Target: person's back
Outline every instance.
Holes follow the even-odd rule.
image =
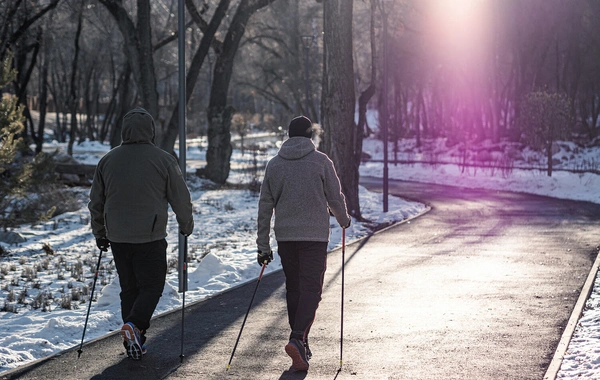
[[[121,332],[128,357],[139,361],[146,352],[145,334],[150,325],[150,320],[164,289],[167,269],[166,253],[167,247],[166,239],[169,203],[175,212],[181,233],[187,236],[191,234],[194,226],[190,194],[175,158],[154,145],[155,126],[152,116],[142,108],[136,108],[124,116],[122,130],[123,143],[106,154],[98,163],[92,185],[88,207],[90,211],[92,229],[98,247],[104,252],[111,248],[119,277],[121,305],[121,315],[124,323]]]
[[[132,112],[124,118],[122,131],[123,143],[109,152],[99,161],[91,193],[90,210],[94,209],[92,223],[92,227],[95,235],[105,235],[111,242],[140,243],[154,241],[165,238],[168,215],[168,204],[170,203],[184,232],[190,234],[193,227],[188,189],[178,180],[182,175],[177,162],[174,157],[153,144],[154,136],[153,124],[147,119],[151,116],[141,112]],[[99,212],[100,202],[104,203],[102,213]],[[185,220],[179,217],[185,215]],[[106,232],[101,231],[106,226]],[[102,219],[100,224],[98,217]]]
[[[346,209],[345,199],[333,163],[325,154],[318,152],[312,140],[312,123],[308,118],[301,116],[291,120],[288,131],[289,139],[284,142],[277,156],[268,162],[261,188],[258,213],[257,260],[260,265],[267,265],[273,258],[270,245],[270,229],[273,213],[275,214],[274,231],[278,246],[278,251],[286,278],[286,298],[289,324],[291,329],[290,338],[284,350],[292,359],[292,369],[297,370],[308,370],[309,366],[308,361],[312,355],[308,345],[308,336],[321,298],[323,279],[326,267],[327,248],[329,239],[330,210],[343,228],[347,228],[351,221]]]
[[[329,241],[330,208],[335,215],[346,218],[346,211],[343,196],[340,197],[339,182],[331,161],[325,154],[316,150],[313,141],[304,137],[296,136],[290,138],[284,143],[279,152],[268,164],[263,185],[274,201],[275,222],[274,229],[278,241]]]

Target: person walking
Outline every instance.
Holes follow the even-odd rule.
[[[286,280],[286,298],[289,324],[291,329],[289,340],[284,350],[292,358],[292,368],[297,371],[306,371],[309,367],[308,361],[312,355],[308,343],[308,336],[320,302],[326,265],[327,252],[330,230],[330,210],[342,228],[350,227],[351,219],[347,212],[345,198],[341,190],[340,182],[332,162],[326,154],[319,152],[311,139],[313,131],[312,122],[307,117],[299,116],[291,121],[288,128],[289,139],[283,143],[277,155],[268,162],[260,192],[257,223],[257,260],[259,265],[268,264],[273,258],[270,242],[271,218],[275,214],[274,229],[278,250]]]
[[[122,124],[122,144],[108,152],[98,163],[91,188],[88,206],[91,216],[91,227],[99,249],[106,251],[111,248],[119,278],[121,306],[121,315],[124,323],[121,332],[128,357],[139,361],[146,352],[146,331],[150,326],[150,320],[162,294],[167,272],[166,249],[168,206],[174,211],[181,233],[188,236],[192,233],[194,225],[190,194],[177,161],[173,156],[154,145],[155,137],[155,124],[151,115],[144,109],[139,107],[130,111],[124,116]]]

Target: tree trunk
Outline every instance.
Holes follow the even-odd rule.
[[[52,85],[48,88],[51,94],[55,105],[56,121],[56,126],[54,130],[55,139],[61,143],[65,143],[64,129],[63,125],[61,121],[62,102],[60,98],[58,84],[59,80],[58,80],[56,71],[54,70],[50,76]]]
[[[234,58],[245,30],[249,18],[259,9],[273,2],[275,0],[242,0],[239,5],[232,20],[224,41],[221,51],[217,58],[214,69],[208,111],[208,128],[207,133],[208,145],[206,156],[207,165],[204,170],[204,175],[215,183],[224,184],[228,177],[230,169],[230,159],[232,151],[230,130],[233,111],[232,107],[228,105],[227,96],[233,68]]]
[[[94,63],[89,70],[86,80],[84,95],[86,118],[85,123],[86,133],[81,135],[81,139],[87,138],[91,141],[95,141],[98,137],[98,130],[96,126],[97,111],[98,97],[99,99],[98,76],[99,74]]]
[[[137,14],[137,37],[139,45],[134,45],[138,47],[138,54],[139,60],[136,65],[132,66],[134,73],[138,70],[141,83],[137,83],[139,88],[141,88],[142,100],[145,109],[157,120],[159,115],[159,110],[157,84],[154,66],[151,26],[151,11],[150,0],[137,0],[138,11]]]
[[[76,75],[78,67],[78,57],[80,48],[79,41],[81,34],[83,19],[84,2],[82,1],[78,19],[78,22],[75,37],[74,57],[73,58],[71,70],[70,95],[71,128],[70,129],[68,147],[68,155],[72,157],[73,151],[73,146],[77,133],[77,112],[78,108],[77,105],[78,101],[77,96],[77,92]]]
[[[124,40],[124,52],[130,64],[133,75],[141,96],[142,106],[157,120],[159,115],[158,94],[156,86],[156,77],[154,68],[151,26],[151,12],[150,0],[137,0],[137,27],[124,8],[122,3],[108,0],[99,0],[107,9],[116,21]]]
[[[553,142],[554,141],[550,140],[549,141],[546,148],[547,154],[547,176],[551,177],[552,175],[553,166],[552,157],[552,148]]]
[[[328,0],[323,2],[324,12],[323,30],[324,52],[322,98],[322,121],[324,132],[324,137],[322,147],[325,153],[332,159],[341,182],[343,192],[346,197],[348,211],[352,215],[360,218],[360,209],[358,187],[359,178],[358,167],[354,155],[353,137],[356,133],[356,125],[354,120],[355,108],[355,96],[352,47],[352,26],[353,0]]]
[[[421,104],[419,100],[419,99],[421,95],[422,87],[421,88],[420,86],[418,91],[415,95],[415,100],[413,104],[416,103],[416,109],[414,112],[414,125],[416,136],[417,146],[421,146],[422,141],[421,137],[421,121],[420,117],[421,111]]]
[[[17,44],[16,53],[13,60],[16,62],[17,77],[14,83],[15,91],[19,104],[23,105],[24,109],[24,115],[27,121],[22,133],[23,137],[27,142],[29,139],[28,130],[31,130],[31,137],[32,141],[36,140],[34,125],[29,109],[29,106],[27,102],[27,93],[28,85],[37,62],[37,57],[40,51],[42,35],[43,31],[41,27],[37,31],[36,41],[33,45],[27,46],[24,44]],[[32,52],[30,61],[27,69],[25,66],[29,52]]]
[[[47,40],[43,40],[42,42],[44,46],[44,53],[39,82],[40,84],[40,94],[39,117],[38,131],[36,141],[36,147],[35,152],[36,154],[42,152],[44,135],[45,124],[47,104],[48,82],[47,84],[48,76],[49,54],[49,45]]]
[[[110,141],[111,149],[121,144],[122,138],[121,139],[122,119],[128,110],[130,105],[129,96],[129,85],[131,74],[131,65],[127,62],[126,62],[120,85],[118,85],[119,89],[119,108],[116,114],[115,121],[112,125],[110,135]]]
[[[368,126],[366,120],[367,104],[376,92],[377,74],[377,60],[375,34],[375,15],[377,4],[377,0],[371,0],[370,19],[370,25],[369,30],[370,34],[371,56],[371,67],[370,84],[360,95],[358,101],[358,120],[356,128],[353,134],[354,141],[353,144],[353,162],[354,166],[357,171],[361,163],[363,143],[363,138],[368,135],[367,130]],[[360,212],[360,204],[359,202],[358,212],[352,215],[356,218],[362,219],[362,216]],[[358,174],[357,179],[356,187],[358,187]]]
[[[429,129],[429,120],[428,109],[423,92],[423,85],[420,85],[419,99],[421,111],[421,123],[423,126],[422,132],[424,137],[430,137],[431,135]]]

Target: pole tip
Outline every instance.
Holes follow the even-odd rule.
[[[230,365],[227,365],[226,370],[227,372],[230,368]]]

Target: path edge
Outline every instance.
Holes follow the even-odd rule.
[[[594,287],[595,280],[597,275],[600,264],[600,253],[597,252],[596,258],[592,266],[567,324],[555,351],[553,358],[542,380],[555,380],[561,366],[571,340],[586,303]]]

